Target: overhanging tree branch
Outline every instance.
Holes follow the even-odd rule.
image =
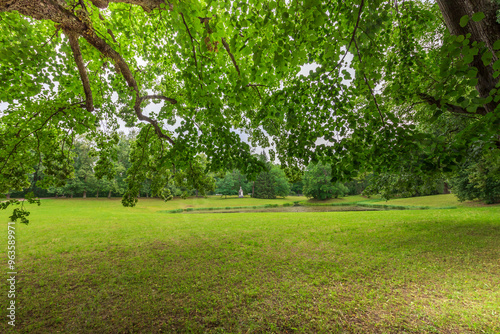
[[[144,115],[140,105],[143,100],[148,99],[161,99],[169,101],[173,104],[178,102],[174,99],[168,98],[164,96],[156,95],[149,95],[145,97],[141,97],[139,88],[134,76],[129,67],[121,55],[117,52],[101,38],[95,34],[95,32],[91,29],[87,29],[83,35],[86,40],[104,55],[109,57],[114,60],[116,65],[125,79],[127,83],[135,92],[135,99],[134,110],[138,119],[150,123],[155,129],[155,131],[160,138],[167,139],[173,146],[174,141],[163,132],[162,128],[158,125],[158,121]]]
[[[198,70],[198,65],[196,55],[194,41],[194,39],[188,27],[184,17],[183,13],[180,13],[184,25],[189,35],[191,40],[192,48],[194,59],[195,65]],[[198,73],[198,76],[200,80],[202,79],[201,76],[202,75]]]
[[[418,95],[422,100],[430,105],[435,105],[439,108],[444,109],[450,112],[455,114],[476,115],[483,115],[483,116],[487,114],[487,110],[483,107],[478,107],[475,113],[468,112],[467,110],[459,106],[444,102],[432,96],[425,93],[419,93]]]
[[[148,96],[144,96],[141,98],[141,102],[148,99],[156,99],[165,100],[171,102],[171,104],[176,104],[177,102],[177,100],[160,95],[146,95]]]
[[[376,107],[380,116],[383,126],[385,127],[386,124],[383,117],[382,113],[380,109],[376,98],[370,85],[365,73],[363,73],[364,79],[367,86],[368,87],[375,104]],[[356,41],[354,38],[354,43],[356,48],[357,54],[360,61],[361,64],[362,62],[362,60],[361,55]]]
[[[234,55],[231,53],[230,48],[228,44],[225,39],[226,38],[222,38],[222,43],[224,47],[229,55],[239,76],[241,76],[239,67],[238,66],[235,59]]]
[[[337,68],[342,64],[346,57],[352,44],[355,39],[356,33],[359,25],[362,12],[364,4],[364,0],[361,0],[360,6],[357,19],[356,24],[353,31],[351,39],[346,49],[346,51],[342,58],[336,65],[329,73],[330,74]]]
[[[89,80],[84,63],[83,64],[83,59],[78,41],[78,35],[69,30],[63,30],[69,39],[70,44],[73,54],[74,59],[77,65],[82,83],[83,85],[86,98],[86,107],[87,111],[91,112],[94,110],[92,93]]]

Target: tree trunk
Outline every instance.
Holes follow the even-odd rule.
[[[10,195],[11,197],[10,193],[7,193],[6,195],[6,199],[9,200],[10,200]]]
[[[73,194],[70,194],[70,198],[73,198]]]
[[[99,198],[99,190],[97,190],[96,197],[97,198]]]
[[[83,197],[85,200],[86,196],[86,189],[83,193]]]
[[[450,189],[449,191],[448,183],[446,182],[444,182],[444,191],[443,189],[444,194],[450,194]]]
[[[111,190],[109,190],[108,195],[108,199],[112,198],[111,197]]]
[[[255,181],[253,181],[252,186],[252,199],[254,196],[254,191]]]
[[[453,35],[464,35],[471,34],[470,45],[475,41],[479,43],[483,42],[488,50],[493,53],[493,59],[492,63],[497,60],[493,46],[494,42],[500,39],[500,25],[496,20],[496,14],[500,6],[494,3],[493,0],[437,0],[440,9],[449,32]],[[491,90],[494,89],[498,79],[493,77],[493,69],[492,64],[485,66],[481,59],[482,51],[474,59],[470,66],[477,68],[478,72],[477,77],[478,81],[476,88],[482,98],[488,97]],[[485,15],[485,18],[479,22],[475,22],[471,19],[474,14],[482,11]],[[493,112],[498,103],[493,101],[485,105],[486,113]],[[465,27],[460,27],[460,19],[467,14],[470,20]]]

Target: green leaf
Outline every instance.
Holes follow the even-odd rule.
[[[468,15],[464,15],[460,20],[460,23],[459,23],[461,27],[465,27],[467,24],[469,20],[469,19]]]
[[[430,123],[434,123],[439,117],[443,112],[441,109],[437,109],[429,121]]]
[[[476,13],[472,16],[472,20],[475,22],[478,22],[485,18],[485,14],[482,12],[478,12]]]
[[[494,43],[493,48],[495,50],[499,50],[500,48],[500,40],[498,40]]]
[[[482,59],[484,65],[487,66],[490,64],[493,58],[493,56],[492,52],[488,50],[488,51],[484,53],[481,59]]]

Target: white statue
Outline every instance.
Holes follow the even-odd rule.
[[[243,198],[244,197],[242,188],[241,187],[240,185],[239,194],[239,198]]]

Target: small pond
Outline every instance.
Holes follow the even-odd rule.
[[[251,209],[232,209],[210,210],[205,210],[185,211],[181,213],[185,214],[216,213],[241,213],[264,212],[317,212],[358,211],[373,211],[398,210],[395,208],[386,208],[382,207],[378,208],[371,207],[351,206],[292,206],[288,207],[261,208]]]

